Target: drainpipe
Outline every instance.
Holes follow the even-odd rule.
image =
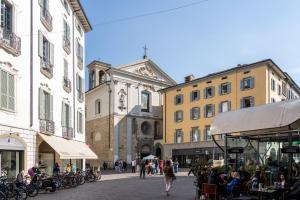
[[[75,44],[74,35],[74,28],[75,30],[74,23],[74,16],[76,11],[73,11],[72,20],[72,53],[73,67],[72,65],[73,73],[73,114],[74,112],[73,117],[73,121],[74,139],[76,136],[76,116],[75,118],[76,112],[75,104],[76,98],[75,99],[76,94],[76,86],[75,82],[76,84],[75,67],[75,52],[74,54],[75,49],[74,44]]]
[[[108,86],[109,92],[108,90],[109,94],[109,116],[108,114],[109,118],[109,127],[108,125],[109,131],[108,137],[109,143],[109,150],[111,147],[111,95],[112,91],[110,87],[111,82],[109,82]]]
[[[33,125],[33,0],[31,0],[30,3],[30,127],[34,126]]]

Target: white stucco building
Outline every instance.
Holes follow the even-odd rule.
[[[162,138],[162,108],[163,102],[162,95],[157,91],[163,88],[174,85],[175,81],[168,76],[161,68],[148,58],[144,57],[144,59],[124,65],[115,67],[99,61],[94,61],[88,65],[89,75],[89,89],[86,93],[86,132],[87,142],[98,156],[97,163],[107,162],[111,164],[120,158],[129,162],[139,157],[151,154],[158,154],[161,156],[162,144],[155,145],[155,141],[159,142]]]
[[[0,49],[0,81],[1,85],[0,112],[0,153],[1,167],[7,167],[10,176],[15,176],[21,170],[26,170],[41,160],[46,167],[47,172],[51,173],[54,162],[58,162],[63,166],[72,159],[79,167],[84,165],[85,157],[95,157],[85,144],[84,101],[84,34],[92,29],[83,10],[79,0],[59,0],[55,1],[43,0],[0,0],[1,4]],[[80,158],[78,151],[85,151]],[[79,145],[79,149],[72,149],[74,145]]]

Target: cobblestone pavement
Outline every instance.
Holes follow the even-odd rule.
[[[165,186],[163,180],[163,176],[160,175],[148,177],[145,179],[140,180],[137,174],[131,174],[128,173],[124,174],[119,174],[103,175],[103,179],[101,181],[94,183],[87,183],[81,186],[75,188],[62,190],[58,191],[54,193],[48,193],[40,194],[32,200],[59,200],[57,199],[66,200],[99,200],[160,200],[194,200],[195,194],[195,188],[193,185],[194,177],[187,177],[185,173],[181,173],[177,175],[177,179],[174,183],[170,193],[171,194],[168,198],[163,190]]]

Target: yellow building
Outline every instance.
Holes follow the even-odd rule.
[[[211,123],[215,115],[222,112],[266,104],[300,97],[300,88],[287,73],[284,72],[270,59],[239,66],[220,72],[211,74],[201,78],[195,79],[191,76],[186,77],[184,83],[169,87],[162,90],[164,101],[163,125],[164,157],[169,158],[178,159],[182,166],[186,166],[194,159],[208,154],[217,159],[223,156],[222,152],[215,145],[209,133]],[[223,146],[222,137],[215,139]]]

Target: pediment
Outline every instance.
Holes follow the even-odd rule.
[[[142,61],[126,65],[119,68],[121,70],[122,70],[135,74],[139,76],[153,79],[165,82],[172,85],[175,84],[175,81],[171,78],[157,65],[152,61],[148,59]]]

